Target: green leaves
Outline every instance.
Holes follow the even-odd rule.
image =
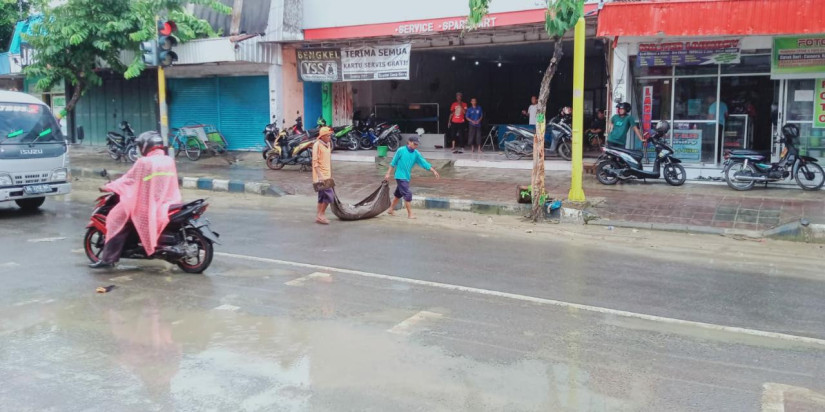
[[[547,5],[545,16],[545,28],[547,33],[552,37],[561,37],[569,30],[574,27],[579,18],[583,16],[583,8],[584,0],[545,0]],[[469,10],[467,30],[472,30],[478,27],[482,20],[489,12],[489,5],[491,0],[469,0]]]
[[[156,16],[165,16],[178,24],[178,36],[180,41],[216,35],[212,27],[205,21],[197,18],[184,10],[187,3],[204,5],[222,13],[231,13],[231,8],[216,0],[67,0],[60,2],[45,0],[32,0],[36,9],[42,11],[44,18],[42,23],[32,29],[33,35],[24,38],[35,51],[33,63],[24,69],[27,75],[39,77],[38,86],[43,90],[49,90],[64,79],[76,87],[76,96],[85,93],[85,89],[102,84],[102,79],[98,74],[102,63],[115,72],[122,73],[127,78],[136,78],[145,68],[139,52],[140,42],[155,38],[157,32]],[[125,50],[135,52],[138,56],[127,65],[120,60],[120,53]],[[76,100],[73,96],[66,110],[71,111]],[[0,0],[0,7],[7,2],[17,0]]]

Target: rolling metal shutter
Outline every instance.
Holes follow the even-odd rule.
[[[187,124],[211,124],[217,127],[228,141],[230,150],[251,150],[262,146],[262,130],[269,121],[269,88],[267,76],[249,76],[243,77],[202,78],[194,79],[168,79],[170,128],[178,128]]]

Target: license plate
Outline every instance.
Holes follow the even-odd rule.
[[[30,195],[48,193],[52,191],[52,188],[48,185],[33,185],[29,186],[25,186],[24,189],[24,193],[28,195]]]

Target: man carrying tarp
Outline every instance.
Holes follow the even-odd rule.
[[[416,136],[413,136],[408,139],[408,145],[404,148],[399,149],[395,154],[391,162],[390,167],[384,178],[387,182],[395,169],[394,175],[397,185],[392,203],[389,210],[388,214],[394,215],[394,210],[401,198],[405,199],[405,204],[408,214],[408,218],[415,219],[411,207],[411,203],[413,194],[410,188],[411,170],[416,164],[424,169],[432,172],[436,178],[441,178],[438,173],[427,161],[424,157],[417,149],[420,143],[420,139]]]

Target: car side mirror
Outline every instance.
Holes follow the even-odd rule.
[[[76,139],[80,141],[84,140],[85,136],[85,132],[83,126],[79,126],[76,130]]]

